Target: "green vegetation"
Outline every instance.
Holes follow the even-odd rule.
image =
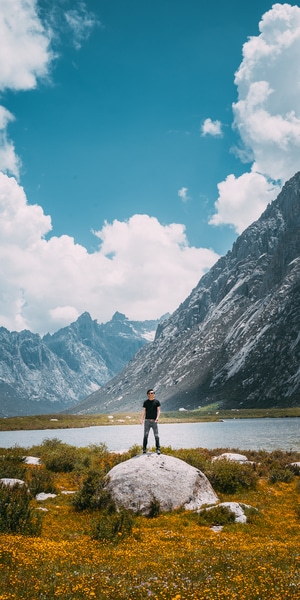
[[[76,448],[55,440],[47,440],[40,445],[27,449],[1,449],[0,478],[21,475],[26,485],[9,487],[0,484],[0,600],[130,600],[143,600],[148,597],[161,600],[299,600],[300,580],[299,576],[300,556],[300,489],[299,470],[290,468],[290,463],[300,461],[300,452],[231,450],[245,454],[254,464],[242,465],[223,460],[211,461],[212,457],[228,450],[162,448],[163,454],[171,454],[201,469],[218,489],[220,501],[231,501],[254,507],[245,509],[249,521],[245,524],[235,524],[232,513],[225,507],[217,506],[207,511],[196,512],[180,510],[169,513],[162,513],[158,502],[154,496],[148,518],[125,510],[117,511],[112,499],[103,488],[104,477],[114,465],[142,451],[137,445],[123,455],[109,453],[105,445]],[[24,453],[40,457],[41,465],[24,465]],[[41,503],[34,498],[38,490],[58,494]],[[211,525],[222,525],[222,531],[214,532]]]
[[[140,418],[141,412],[127,412],[125,413],[115,413],[111,415],[106,414],[84,415],[77,415],[53,414],[4,418],[0,418],[0,431],[29,430],[61,429],[97,426],[136,424],[140,423]],[[260,418],[271,418],[300,417],[300,407],[282,408],[254,409],[243,409],[221,410],[216,403],[208,406],[194,410],[188,411],[182,411],[162,412],[160,422],[167,423],[208,422],[229,419]]]

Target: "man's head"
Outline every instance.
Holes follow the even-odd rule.
[[[155,393],[151,387],[148,391],[147,389],[147,396],[150,400],[154,400],[155,394]]]

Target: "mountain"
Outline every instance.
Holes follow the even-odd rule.
[[[77,321],[53,334],[47,334],[43,338],[26,330],[19,332],[9,332],[5,327],[0,327],[0,416],[26,415],[58,412],[77,403],[112,378],[133,356],[142,346],[153,340],[159,320],[151,320],[142,322],[130,321],[123,314],[116,312],[111,321],[105,324],[99,324],[86,313],[82,314]]]
[[[154,387],[164,410],[174,410],[180,408],[191,409],[217,402],[225,408],[283,406],[300,405],[300,172],[287,182],[279,195],[257,220],[240,235],[229,252],[223,257],[204,275],[188,297],[170,317],[159,325],[153,342],[140,350],[118,375],[74,408],[77,413],[111,412],[121,410],[139,410],[147,388]]]

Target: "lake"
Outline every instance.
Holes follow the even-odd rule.
[[[300,418],[296,418],[258,419],[230,419],[219,422],[197,423],[159,424],[161,446],[170,446],[175,449],[182,448],[194,448],[201,447],[210,449],[219,448],[236,448],[242,450],[250,449],[255,450],[264,449],[268,451],[279,449],[284,451],[293,450],[300,451],[300,438],[299,434]],[[5,448],[16,446],[27,448],[41,444],[43,440],[57,438],[63,442],[78,447],[86,447],[92,444],[105,443],[109,451],[124,451],[137,444],[141,447],[143,434],[143,425],[110,425],[71,429],[12,431],[0,432],[0,447]],[[153,431],[149,433],[149,448],[154,446]]]

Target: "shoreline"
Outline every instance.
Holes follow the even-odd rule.
[[[43,430],[53,430],[68,429],[99,426],[140,424],[141,412],[118,413],[106,414],[102,413],[90,415],[67,415],[62,413],[24,416],[4,417],[0,418],[0,431]],[[219,409],[215,406],[201,409],[181,412],[183,411],[162,412],[160,420],[160,424],[205,422],[213,422],[236,419],[263,418],[293,418],[300,417],[300,407],[257,409],[237,409],[225,410]]]

